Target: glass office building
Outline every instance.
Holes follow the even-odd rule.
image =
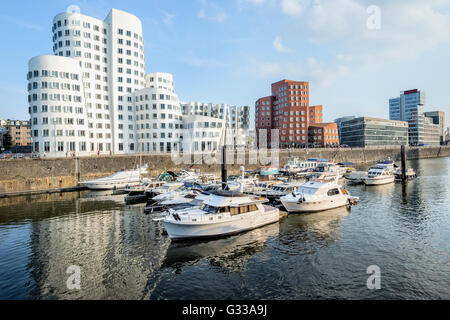
[[[341,122],[341,143],[353,147],[387,146],[393,146],[408,145],[408,122],[375,118],[363,117]]]

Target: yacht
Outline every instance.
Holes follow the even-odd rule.
[[[153,220],[162,222],[169,236],[173,240],[182,240],[225,236],[258,228],[262,226],[278,222],[279,220],[279,210],[263,204],[268,201],[263,198],[252,197],[239,192],[221,190],[212,192],[200,208],[196,207],[178,210],[170,210],[166,216]]]
[[[337,175],[335,181],[328,181],[314,180],[303,184],[294,192],[285,196],[280,198],[280,201],[289,213],[300,212],[298,213],[307,212],[316,212],[346,206],[357,204],[360,198],[355,197],[351,197],[346,189],[337,184]]]
[[[184,187],[184,183],[180,182],[169,182],[159,187],[153,188],[146,188],[145,193],[149,199],[151,199],[161,194],[165,194],[181,188]]]
[[[297,160],[299,159],[295,157],[290,159],[286,165],[282,167],[281,172],[281,173],[288,174],[296,174],[302,172],[306,172],[306,171],[314,169],[317,165],[317,161],[308,161],[310,160],[303,161]]]
[[[379,166],[377,163],[377,166],[370,168],[367,174],[363,179],[364,184],[368,186],[375,185],[381,185],[385,184],[394,183],[395,182],[395,178],[394,173],[391,169],[390,167]]]
[[[363,184],[364,182],[363,180],[364,178],[367,174],[367,172],[363,171],[352,171],[352,172],[344,174],[344,178],[346,179],[349,184]]]
[[[80,186],[88,188],[92,190],[110,190],[124,188],[128,185],[137,184],[141,182],[141,172],[145,172],[144,168],[141,169],[122,171],[114,174],[110,176],[89,181],[81,182],[79,184]]]
[[[405,174],[406,172],[406,179],[409,180],[414,179],[418,176],[413,168],[407,168]],[[402,170],[403,169],[399,168],[394,172],[395,179],[401,181],[402,179]]]
[[[298,187],[304,183],[305,182],[287,182],[289,183],[285,183],[274,185],[270,188],[270,189],[256,193],[254,194],[258,196],[264,197],[271,201],[277,200],[283,196],[284,196],[295,191]]]

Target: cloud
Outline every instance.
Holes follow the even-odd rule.
[[[200,0],[202,6],[198,13],[198,18],[203,19],[205,19],[219,23],[222,23],[228,19],[228,15],[226,13],[220,6],[215,3],[207,1],[208,0]]]
[[[298,16],[302,14],[308,1],[302,0],[281,0],[281,8],[283,13],[292,16]]]
[[[173,20],[176,16],[175,14],[171,14],[167,12],[164,11],[163,14],[164,15],[163,20],[162,20],[164,24],[168,26],[172,26],[173,24]]]
[[[283,53],[289,53],[293,52],[293,50],[284,46],[282,43],[282,39],[281,36],[277,36],[274,41],[273,44],[274,47],[276,51]]]

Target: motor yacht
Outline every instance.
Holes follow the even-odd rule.
[[[303,161],[301,161],[297,158],[295,157],[290,159],[286,165],[282,167],[281,172],[282,173],[288,175],[296,174],[302,172],[306,172],[306,171],[314,169],[317,165],[318,161],[307,161],[309,160]]]
[[[377,185],[382,185],[386,184],[393,183],[395,182],[395,178],[394,173],[389,166],[385,166],[387,167],[377,165],[377,166],[370,168],[367,174],[363,179],[364,184],[368,186]]]
[[[141,182],[141,173],[146,171],[144,167],[140,169],[130,170],[118,172],[110,176],[89,181],[81,182],[78,184],[81,186],[86,187],[92,190],[110,190],[124,188],[128,185],[137,184]]]
[[[180,182],[168,182],[170,183],[166,183],[159,187],[153,188],[147,188],[145,191],[146,196],[147,194],[147,198],[152,199],[157,196],[161,194],[165,194],[173,191],[180,188],[184,187],[184,183]]]
[[[173,240],[179,240],[205,238],[225,236],[251,230],[265,225],[275,223],[279,221],[279,210],[263,204],[268,200],[261,198],[252,197],[239,192],[218,190],[211,193],[200,208],[190,208],[178,210],[169,210],[166,216],[153,220],[162,222],[169,236]]]
[[[280,198],[281,202],[287,211],[290,213],[317,212],[340,207],[353,205],[358,203],[359,198],[350,196],[350,195],[346,189],[337,184],[337,175],[334,181],[315,180],[307,182],[298,187],[296,191]]]
[[[363,171],[352,171],[352,172],[344,174],[344,178],[346,179],[348,184],[363,184],[364,182],[363,180],[366,175],[367,177],[367,172]]]

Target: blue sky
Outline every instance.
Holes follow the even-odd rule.
[[[310,104],[324,104],[324,121],[331,121],[338,117],[348,115],[388,117],[388,99],[399,95],[399,91],[417,88],[425,91],[427,95],[426,111],[443,110],[450,119],[449,81],[450,69],[450,0],[270,0],[200,0],[60,1],[17,1],[3,0],[0,15],[0,35],[5,44],[0,51],[0,66],[3,74],[0,80],[0,118],[27,119],[26,78],[28,60],[34,56],[52,53],[51,30],[53,17],[71,5],[79,6],[82,13],[104,19],[112,7],[133,13],[142,20],[146,45],[147,72],[161,71],[174,74],[176,90],[180,100],[245,105],[253,106],[256,99],[270,94],[270,84],[281,79],[310,81]],[[367,29],[367,20],[370,15],[366,10],[371,5],[378,5],[381,14],[380,29]]]

